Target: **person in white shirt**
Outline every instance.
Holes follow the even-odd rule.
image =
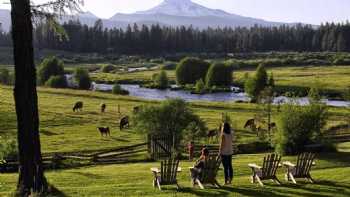
[[[233,153],[233,149],[232,145],[233,135],[231,129],[230,124],[226,123],[224,123],[221,128],[221,141],[220,146],[219,153],[222,159],[222,163],[224,168],[225,180],[225,185],[231,184],[232,182],[233,176],[232,157]]]

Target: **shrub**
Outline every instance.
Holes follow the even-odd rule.
[[[114,94],[121,95],[127,95],[130,93],[126,90],[122,89],[122,87],[118,84],[114,84],[112,89],[112,93]]]
[[[231,85],[232,81],[232,71],[231,67],[224,65],[226,64],[220,63],[215,63],[211,65],[207,73],[206,77],[206,81],[207,87],[210,87],[215,85],[218,86],[227,86]]]
[[[245,81],[245,91],[250,97],[253,103],[257,101],[260,94],[267,86],[268,84],[268,76],[266,70],[265,71],[264,65],[260,64],[257,69],[254,77],[249,79]]]
[[[41,84],[45,84],[45,83],[51,76],[55,76],[64,75],[64,69],[63,62],[57,58],[53,56],[54,57],[49,57],[44,59],[42,63],[41,63],[39,67],[38,74],[39,83]]]
[[[200,80],[197,81],[195,87],[195,93],[201,94],[205,93],[206,89],[204,82],[201,78]]]
[[[133,118],[135,123],[136,130],[144,134],[148,134],[159,135],[163,134],[175,136],[174,137],[175,146],[178,145],[185,135],[197,136],[201,136],[205,133],[206,129],[205,124],[190,108],[188,104],[184,101],[179,99],[170,99],[165,101],[164,101],[159,105],[143,106],[139,112],[135,114]]]
[[[177,83],[181,85],[190,84],[195,84],[196,81],[200,79],[205,79],[208,70],[210,65],[209,63],[197,58],[191,58],[187,57],[187,58],[182,59],[176,68],[176,77]]]
[[[15,158],[17,155],[18,150],[17,149],[16,141],[14,140],[9,139],[5,139],[0,137],[0,163],[4,161],[8,158]]]
[[[169,81],[166,73],[163,69],[159,74],[153,75],[153,81],[155,86],[160,89],[164,89],[168,88],[169,84]]]
[[[6,85],[10,85],[12,82],[11,76],[9,70],[4,68],[2,69],[0,69],[0,83]]]
[[[78,85],[78,88],[81,89],[86,90],[90,89],[91,85],[91,80],[89,74],[87,70],[82,68],[76,68],[73,75],[74,75],[74,78]]]
[[[106,65],[102,67],[101,70],[103,73],[109,73],[115,70],[117,68],[113,65]]]
[[[327,115],[327,109],[325,105],[317,104],[313,104],[306,106],[301,106],[294,103],[289,103],[282,106],[282,110],[279,117],[278,128],[275,138],[274,142],[275,150],[281,154],[297,154],[305,151],[305,145],[313,143],[322,141],[322,136],[321,129],[325,126]]]
[[[46,81],[45,85],[50,87],[53,88],[66,88],[67,86],[67,81],[65,76],[61,75],[62,76],[52,76]]]

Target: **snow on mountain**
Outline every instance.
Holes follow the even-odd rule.
[[[205,16],[229,17],[233,15],[221,10],[210,9],[198,4],[193,2],[190,0],[164,0],[161,4],[155,7],[145,11],[141,11],[134,13],[137,14],[162,14],[178,16],[196,17]]]

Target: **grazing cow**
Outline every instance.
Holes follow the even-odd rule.
[[[277,128],[277,126],[275,122],[273,122],[268,125],[269,130],[273,130]]]
[[[129,126],[129,117],[128,116],[124,116],[120,121],[120,130],[121,130],[127,126],[128,128]]]
[[[133,113],[136,114],[140,111],[141,107],[142,106],[135,106],[133,109]]]
[[[245,123],[244,128],[245,128],[249,127],[252,131],[257,132],[257,135],[259,135],[259,133],[262,129],[262,126],[259,124],[258,126],[258,122],[254,119],[250,119]]]
[[[110,136],[110,131],[109,127],[98,127],[98,129],[102,137],[105,135],[106,136]]]
[[[215,129],[211,129],[213,130],[209,130],[207,134],[208,141],[212,141],[210,140],[214,139],[215,136],[216,140],[218,140],[219,134],[220,133],[219,130]]]
[[[107,104],[103,103],[101,105],[101,113],[104,113],[106,109],[106,105]]]
[[[73,108],[73,112],[80,111],[82,111],[83,107],[83,102],[79,101],[77,102],[76,102]]]

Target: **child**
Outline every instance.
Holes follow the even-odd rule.
[[[191,173],[192,181],[193,187],[195,183],[195,180],[199,178],[204,167],[205,163],[209,158],[209,150],[207,148],[203,148],[201,151],[201,155],[199,159],[200,160],[197,160],[193,168],[190,169]]]

